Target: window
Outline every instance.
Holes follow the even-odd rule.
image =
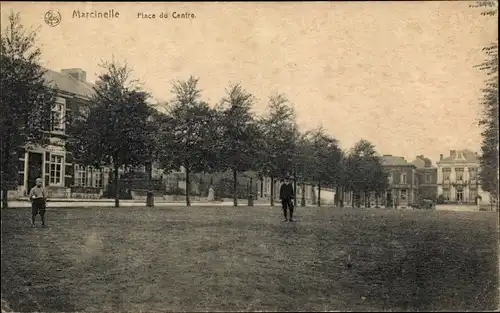
[[[432,182],[432,175],[428,173],[426,173],[425,176],[425,180],[426,184],[431,184]]]
[[[407,191],[406,189],[402,189],[401,192],[401,200],[406,201],[407,197]]]
[[[80,114],[83,116],[81,117],[88,118],[89,116],[90,110],[88,106],[87,108],[86,106],[84,107],[80,107]]]
[[[52,155],[50,156],[49,169],[49,184],[52,185],[61,185],[62,183],[62,172],[63,160],[63,156],[57,155]]]
[[[446,201],[449,201],[450,199],[450,190],[448,189],[444,189],[443,192],[443,196]]]
[[[388,178],[389,184],[392,184],[393,182],[393,175],[389,175]]]
[[[451,173],[451,169],[449,168],[444,168],[442,169],[443,177],[443,181],[445,182],[449,182],[450,180]]]
[[[406,173],[402,173],[401,176],[401,184],[407,184],[407,177]]]
[[[53,131],[60,132],[64,132],[65,126],[64,116],[65,110],[64,111],[65,103],[65,99],[58,97],[56,100],[56,102],[52,108],[51,113],[51,130]]]
[[[78,186],[86,186],[86,169],[85,167],[80,165],[76,165],[75,174],[75,185]]]
[[[469,179],[472,180],[476,180],[477,178],[477,169],[475,168],[469,168]]]
[[[86,167],[81,165],[77,165],[75,172],[75,185],[85,187],[93,187],[102,188],[104,184],[103,183],[103,179],[102,170],[91,167]]]
[[[395,184],[399,184],[400,182],[400,180],[401,176],[399,172],[394,172],[392,176],[393,176],[392,179],[391,183],[393,182]]]
[[[99,170],[94,170],[93,173],[93,181],[92,183],[93,187],[102,188],[103,186],[102,172]]]
[[[456,181],[463,181],[464,175],[464,169],[462,168],[457,168],[455,169],[456,175]]]
[[[457,202],[463,202],[463,191],[461,190],[457,190],[456,192],[456,196]]]

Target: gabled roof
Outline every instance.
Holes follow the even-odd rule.
[[[406,161],[403,157],[388,155],[383,155],[382,158],[382,165],[385,166],[414,166]]]
[[[479,158],[477,154],[476,153],[472,151],[467,149],[462,149],[464,150],[457,150],[456,153],[455,157],[450,156],[443,159],[437,162],[438,164],[445,163],[474,163],[479,162]]]
[[[93,94],[93,90],[94,84],[87,82],[81,82],[69,75],[61,73],[48,69],[45,74],[45,79],[48,85],[54,88],[57,87],[59,90],[77,95],[84,97],[89,97]]]

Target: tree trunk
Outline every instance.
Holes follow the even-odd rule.
[[[261,184],[260,185],[260,197],[263,198],[264,183],[264,179],[262,176],[260,179]]]
[[[344,192],[345,194],[344,187],[342,186],[340,186],[340,190],[341,192],[339,202],[341,208],[345,207],[344,206],[344,194],[345,196]]]
[[[318,182],[318,193],[317,206],[320,207],[321,207],[321,184],[322,183]]]
[[[335,186],[334,197],[334,207],[337,207],[338,205],[338,186]]]
[[[234,207],[236,207],[238,206],[237,195],[237,172],[234,168],[233,171],[233,203]]]
[[[2,184],[2,188],[1,192],[2,198],[2,209],[4,209],[8,208],[8,201],[7,197],[8,191],[7,184],[3,183],[5,184]]]
[[[119,168],[118,164],[115,164],[114,167],[114,175],[115,185],[114,183],[115,191],[115,207],[118,208],[119,206],[119,200],[120,196],[119,187]]]
[[[316,205],[317,204],[316,199],[315,186],[313,183],[311,186],[311,194],[312,200],[311,198],[312,202],[312,205]]]
[[[274,205],[274,178],[271,174],[270,178],[271,180],[271,189],[270,204],[272,208]]]
[[[305,191],[306,193],[306,185],[304,181],[302,184],[302,193],[301,206],[304,207],[306,206]]]
[[[186,191],[185,189],[186,197],[186,206],[190,207],[191,206],[190,197],[190,184],[191,186],[190,179],[190,170],[188,166],[186,166],[186,171],[185,169],[186,175]]]
[[[149,192],[152,188],[152,164],[151,162],[147,162],[145,166],[146,167],[146,171],[148,182],[148,186]]]
[[[295,173],[294,175],[293,185],[294,195],[294,207],[297,207],[297,182],[295,178]]]
[[[7,137],[2,140],[6,140],[5,145],[5,150],[3,151],[2,160],[3,165],[2,166],[3,174],[0,178],[2,181],[1,185],[2,207],[4,209],[8,208],[8,197],[7,199],[8,193],[9,185],[6,180],[5,177],[10,171],[8,170],[10,165],[10,159],[11,161],[10,154],[11,154],[10,147],[10,138]],[[25,176],[28,173],[24,173]]]

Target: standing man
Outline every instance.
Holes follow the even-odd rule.
[[[293,222],[293,209],[294,209],[292,200],[294,197],[294,192],[293,187],[290,183],[288,177],[284,179],[284,184],[281,185],[280,190],[280,199],[282,203],[283,212],[285,217],[284,222],[288,221]],[[289,216],[289,220],[287,217],[287,209],[288,209],[290,213]]]
[[[36,186],[31,189],[29,194],[29,198],[31,202],[32,206],[32,222],[31,226],[35,228],[35,223],[36,215],[40,214],[42,223],[42,227],[45,227],[45,214],[47,195],[45,190],[42,186],[42,182],[43,182],[41,178],[36,178]]]

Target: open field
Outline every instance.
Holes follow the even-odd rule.
[[[29,228],[29,209],[6,209],[1,211],[2,235],[2,297],[14,311],[92,311],[96,312],[221,311],[270,311],[381,310],[385,311],[456,310],[495,310],[498,306],[498,212],[404,211],[390,211],[375,209],[298,208],[296,223],[283,223],[281,209],[265,207],[212,207],[128,208],[53,209],[47,212],[48,228]]]

